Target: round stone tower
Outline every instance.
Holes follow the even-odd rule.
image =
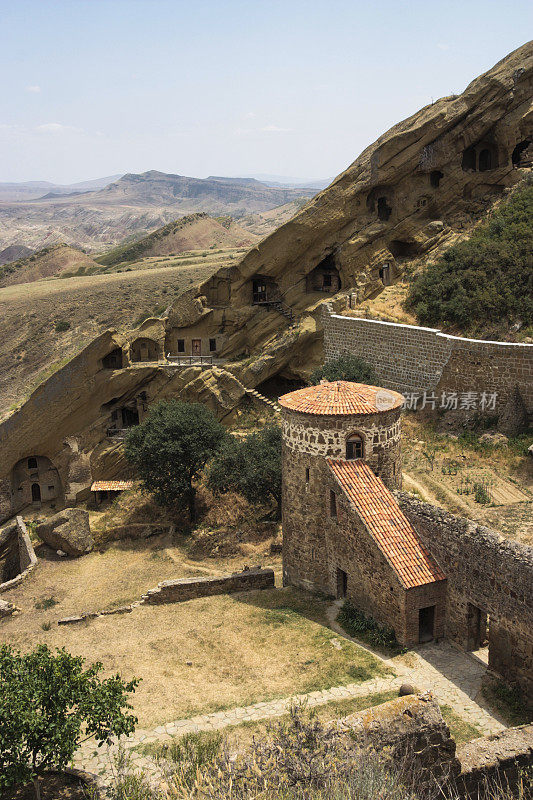
[[[364,460],[390,489],[401,488],[400,416],[404,398],[399,393],[378,387],[343,381],[323,382],[318,385],[301,389],[282,396],[279,401],[282,411],[282,456],[283,490],[282,502],[284,583],[330,594],[335,593],[328,565],[333,555],[327,552],[329,538],[324,535],[330,491],[331,475],[327,459]]]

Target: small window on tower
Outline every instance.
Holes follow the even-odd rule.
[[[362,436],[355,434],[348,437],[346,441],[346,459],[349,460],[362,459],[364,456],[364,446]]]
[[[216,339],[214,338],[210,338],[209,341],[209,348],[210,352],[212,352],[216,351],[217,348],[216,343]]]
[[[332,490],[330,490],[330,517],[333,518],[337,518],[337,512],[336,493]]]
[[[178,353],[182,353],[185,352],[185,340],[183,339],[178,339],[177,342],[177,349]]]

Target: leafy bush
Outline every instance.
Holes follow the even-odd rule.
[[[188,507],[191,521],[196,521],[196,489],[193,483],[220,445],[226,432],[210,410],[198,403],[190,404],[173,399],[155,404],[141,424],[129,430],[124,449],[126,457],[136,468],[140,477],[143,490],[153,494],[159,505],[170,508],[180,508]]]
[[[371,617],[366,615],[354,606],[348,600],[344,602],[337,618],[339,623],[349,635],[364,641],[370,645],[383,650],[391,654],[397,654],[404,651],[399,644],[396,639],[394,631],[391,627],[382,625],[378,623]]]
[[[60,320],[55,323],[55,332],[64,332],[70,329],[70,324],[68,321]]]
[[[369,384],[373,385],[375,381],[375,374],[372,367],[362,359],[353,355],[347,354],[339,357],[325,364],[313,372],[310,377],[310,384],[318,384],[322,380],[332,381],[339,380],[349,381]]]
[[[251,504],[263,504],[268,497],[276,502],[278,518],[281,514],[281,429],[278,425],[268,424],[260,432],[251,434],[242,440],[232,436],[226,436],[218,452],[211,463],[208,474],[208,486],[215,494],[232,491],[242,494]]]
[[[118,675],[105,679],[99,677],[104,665],[96,662],[85,669],[83,657],[70,655],[64,648],[53,653],[43,644],[31,652],[23,654],[3,644],[0,648],[0,789],[33,780],[36,800],[40,798],[39,777],[43,772],[54,769],[61,770],[69,764],[82,741],[93,736],[100,745],[111,737],[133,732],[137,719],[127,712],[132,708],[128,701],[128,694],[135,691],[138,681],[134,679],[126,684]]]
[[[497,210],[485,224],[479,226],[468,240],[451,247],[437,263],[431,265],[412,281],[406,304],[416,315],[421,324],[456,326],[466,333],[477,328],[496,329],[505,321],[508,325],[519,320],[526,326],[533,324],[533,185],[514,193],[509,200]]]

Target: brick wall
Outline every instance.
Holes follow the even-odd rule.
[[[161,582],[157,588],[149,590],[142,598],[144,603],[151,604],[157,604],[179,602],[200,597],[270,588],[274,587],[274,572],[270,569],[262,569],[258,568],[221,576],[205,578],[195,578],[172,580]]]
[[[477,609],[489,616],[489,666],[510,682],[517,682],[533,706],[533,548],[505,538],[496,532],[468,520],[456,517],[440,508],[421,502],[409,494],[397,493],[400,506],[416,530],[418,535],[447,577],[447,589],[445,635],[465,649],[473,649],[473,612]]]
[[[533,415],[533,345],[475,340],[451,336],[434,329],[338,315],[325,308],[323,319],[324,333],[324,356],[326,362],[346,353],[353,353],[373,366],[379,385],[402,392],[434,392],[440,397],[442,392],[471,392],[497,394],[496,413],[502,414],[512,399],[513,392],[517,386],[528,413]]]

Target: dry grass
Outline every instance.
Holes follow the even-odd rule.
[[[426,422],[416,414],[406,414],[403,419],[402,450],[403,456],[404,488],[417,494],[425,501],[441,506],[453,513],[473,519],[501,531],[504,535],[526,544],[533,544],[533,462],[525,453],[525,447],[518,448],[511,442],[509,446],[478,445],[437,433],[434,426]],[[473,494],[461,494],[456,491],[467,475],[471,481],[482,479],[491,482],[492,503],[486,505],[476,502]],[[457,475],[443,474],[442,469],[452,461],[460,465]],[[432,470],[423,452],[435,452],[434,466]]]
[[[189,259],[170,259],[161,266],[128,264],[123,272],[82,276],[63,279],[55,278],[0,289],[0,336],[4,346],[0,355],[0,395],[3,401],[0,413],[7,412],[11,405],[27,396],[30,389],[35,388],[62,360],[73,356],[95,337],[108,327],[124,331],[132,328],[141,316],[161,313],[175,297],[213,274],[221,264],[216,255],[207,251],[205,259],[199,253]],[[68,320],[71,329],[59,334],[53,329],[56,320]],[[227,251],[221,263],[227,263]]]
[[[368,679],[387,670],[380,661],[351,642],[339,639],[325,625],[325,602],[292,589],[256,591],[237,595],[202,598],[178,604],[140,607],[130,614],[98,618],[77,626],[53,626],[47,632],[41,628],[42,621],[56,619],[74,604],[71,596],[64,596],[44,580],[45,570],[41,567],[19,592],[19,601],[23,599],[24,613],[2,623],[2,641],[25,650],[42,642],[103,662],[107,674],[119,671],[126,679],[135,675],[143,679],[133,700],[140,726],[149,728],[170,720],[275,698]],[[127,595],[141,576],[136,572],[128,569],[117,559],[105,578],[117,601],[126,588]],[[78,569],[78,598],[94,592],[93,585],[99,578],[102,586],[102,569],[85,570],[82,560],[61,565]],[[60,603],[48,611],[32,609],[33,598],[46,596],[55,589]]]

